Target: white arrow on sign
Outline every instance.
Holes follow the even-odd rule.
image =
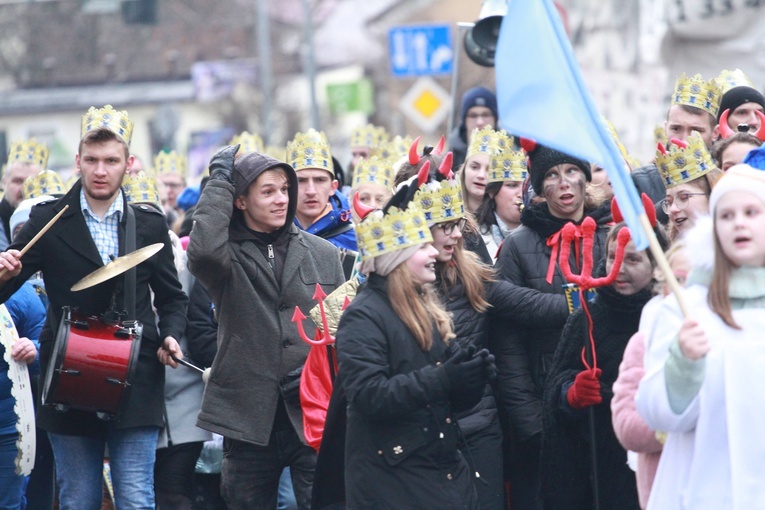
[[[392,58],[393,66],[397,69],[407,69],[408,57],[406,51],[406,47],[404,35],[402,32],[396,32],[393,37],[393,48],[392,52],[393,54]]]
[[[415,68],[419,71],[429,70],[428,61],[428,38],[423,32],[417,32],[413,39],[413,47],[415,54]]]
[[[430,68],[431,72],[439,72],[443,68],[444,64],[451,61],[453,53],[449,46],[445,45],[441,45],[434,51],[431,57]]]

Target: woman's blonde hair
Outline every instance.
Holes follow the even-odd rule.
[[[431,285],[427,284],[417,284],[406,263],[401,263],[387,276],[388,284],[388,296],[394,311],[412,333],[423,351],[429,351],[432,346],[433,332],[433,327],[435,323],[442,340],[446,343],[454,337],[452,322],[450,316],[436,295]]]
[[[491,305],[486,298],[486,283],[495,281],[494,269],[482,263],[476,254],[464,248],[464,236],[458,242],[454,250],[452,259],[447,263],[440,262],[436,263],[441,279],[440,287],[444,296],[448,296],[450,291],[458,282],[462,281],[465,293],[472,307],[479,313],[485,313]],[[466,227],[462,234],[477,235],[477,225],[472,217],[468,212]]]
[[[713,217],[714,231],[714,264],[712,272],[712,276],[708,291],[707,302],[710,307],[723,321],[727,325],[735,329],[742,329],[734,320],[731,305],[729,292],[731,275],[736,266],[733,263],[724,253],[718,237],[716,233],[716,218]]]

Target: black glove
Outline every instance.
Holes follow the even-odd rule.
[[[233,176],[235,156],[241,144],[236,144],[238,145],[224,147],[217,152],[211,159],[209,167],[211,180],[221,180],[233,185],[234,183]]]

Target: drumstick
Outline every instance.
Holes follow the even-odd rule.
[[[52,226],[62,215],[67,209],[68,209],[69,205],[65,205],[60,212],[55,215],[30,241],[26,244],[20,252],[19,258],[21,258]],[[4,275],[7,271],[7,268],[2,268],[0,271],[0,277]]]
[[[179,363],[195,370],[199,371],[200,373],[204,373],[204,370],[194,365],[183,359],[180,359],[176,357],[177,356],[171,354],[171,358],[178,363]]]

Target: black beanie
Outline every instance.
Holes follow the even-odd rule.
[[[462,99],[461,112],[461,121],[464,126],[467,113],[469,109],[476,106],[488,107],[492,112],[497,124],[499,120],[496,95],[490,90],[484,87],[474,87],[465,92]]]
[[[542,188],[545,173],[551,168],[560,164],[569,163],[574,165],[581,169],[584,173],[588,182],[591,182],[591,173],[590,164],[583,160],[537,143],[522,140],[522,146],[525,149],[529,159],[529,171],[531,183],[535,193],[542,197]]]
[[[750,102],[758,104],[765,108],[765,97],[757,90],[748,86],[738,86],[727,91],[722,97],[719,108],[717,117],[718,123],[721,115],[727,110],[730,110],[729,115],[733,113],[735,109],[745,103]]]

